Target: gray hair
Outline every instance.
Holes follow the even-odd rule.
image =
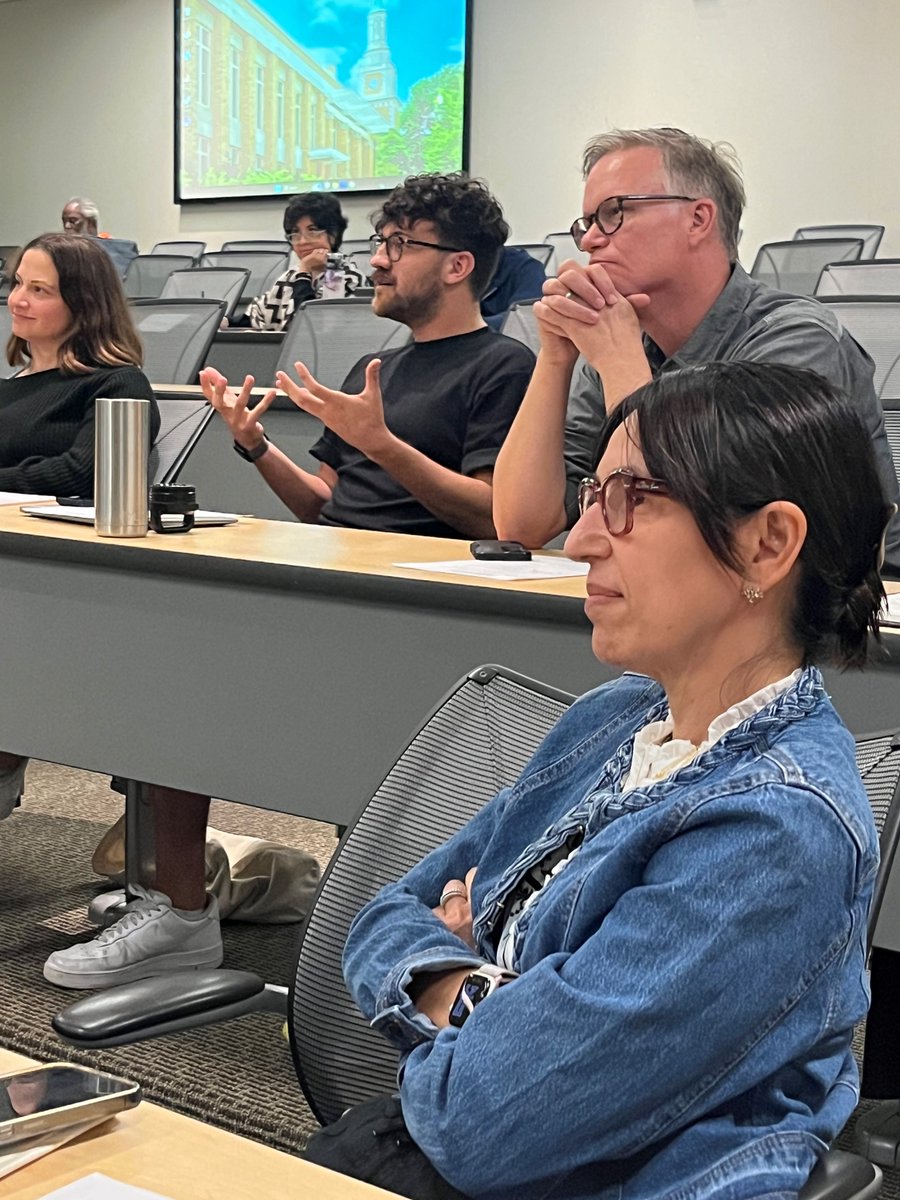
[[[69,199],[63,207],[65,208],[73,204],[77,205],[84,217],[95,222],[99,225],[100,217],[99,210],[96,204],[90,199],[83,197],[74,196]]]
[[[672,190],[697,197],[709,197],[716,203],[718,233],[731,261],[737,261],[740,220],[746,201],[739,160],[733,146],[726,142],[713,142],[698,138],[674,127],[657,127],[635,130],[616,129],[591,139],[584,150],[583,171],[585,179],[600,159],[611,152],[647,146],[660,150],[667,183]]]

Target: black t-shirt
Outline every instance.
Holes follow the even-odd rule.
[[[366,364],[374,357],[382,358],[381,383],[386,424],[392,433],[440,465],[467,476],[492,466],[528,386],[535,360],[529,348],[486,327],[471,333],[408,345],[381,354],[365,356],[350,370],[342,390],[357,394],[364,386]],[[320,524],[432,536],[459,537],[463,534],[437,518],[388,473],[328,429],[309,451],[315,458],[333,468],[339,476],[331,498],[319,513]]]

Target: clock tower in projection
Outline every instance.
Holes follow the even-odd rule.
[[[368,34],[366,50],[352,69],[351,78],[353,87],[363,99],[368,101],[389,127],[395,127],[400,105],[397,95],[397,76],[387,41],[387,13],[385,9],[376,6],[368,13]]]

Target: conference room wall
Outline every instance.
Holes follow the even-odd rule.
[[[888,227],[881,253],[900,255],[900,170],[895,150],[900,104],[893,81],[900,43],[895,0],[649,0],[617,1],[474,0],[471,169],[487,178],[504,203],[517,240],[535,240],[568,224],[581,208],[580,154],[588,136],[612,125],[671,123],[735,143],[743,160],[750,202],[744,223],[743,258],[750,262],[760,242],[789,236],[798,224],[877,219]],[[175,206],[172,199],[172,0],[13,0],[0,3],[0,163],[0,242],[15,242],[58,224],[62,202],[78,191],[98,201],[104,229],[148,247],[155,241],[196,235],[216,246],[222,238],[277,235],[280,201]],[[372,199],[347,198],[351,236],[365,236]]]

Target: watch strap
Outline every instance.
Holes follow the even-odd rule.
[[[266,453],[270,445],[268,439],[264,436],[261,442],[251,449],[247,449],[236,441],[233,442],[233,448],[238,455],[248,462],[254,463]]]

